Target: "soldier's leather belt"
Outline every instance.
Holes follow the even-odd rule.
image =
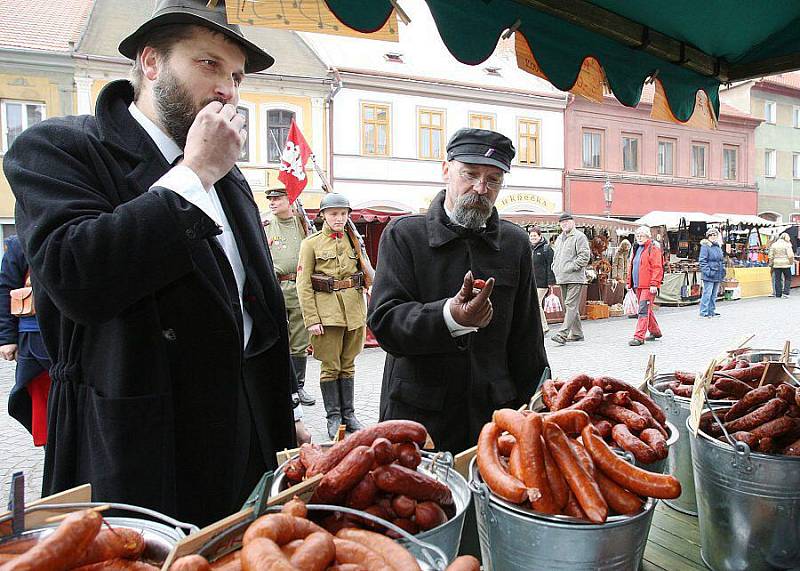
[[[290,273],[288,274],[279,274],[278,276],[278,280],[282,282],[285,281],[296,281],[297,274],[295,273]]]
[[[316,291],[325,292],[329,293],[335,291],[352,288],[358,288],[363,287],[364,283],[363,278],[363,272],[359,272],[343,280],[337,280],[330,276],[323,274],[312,274],[311,278],[312,288]]]

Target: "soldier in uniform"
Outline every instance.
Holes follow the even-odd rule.
[[[354,414],[354,391],[355,359],[364,347],[366,320],[366,305],[363,292],[364,280],[358,264],[358,255],[345,229],[351,209],[348,199],[341,194],[329,193],[320,202],[320,214],[325,218],[322,231],[307,238],[301,243],[297,276],[297,289],[306,327],[312,336],[313,356],[321,362],[320,385],[326,411],[328,434],[333,439],[342,421],[350,432],[364,428]]]
[[[315,404],[315,399],[304,390],[307,360],[307,349],[309,345],[309,336],[304,323],[296,286],[297,268],[301,242],[309,235],[307,225],[293,212],[285,189],[272,189],[267,192],[271,214],[264,222],[266,236],[276,273],[284,298],[289,326],[291,360],[296,374],[298,388],[297,393],[301,404],[311,406]]]

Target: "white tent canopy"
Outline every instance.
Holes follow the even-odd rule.
[[[720,223],[726,220],[718,215],[713,215],[701,212],[682,212],[660,211],[653,211],[640,218],[634,223],[649,226],[666,226],[669,230],[676,229],[680,226],[681,219],[684,219],[686,223],[695,222]]]
[[[717,213],[713,216],[723,219],[721,220],[730,224],[740,224],[756,226],[775,226],[775,223],[764,218],[754,215],[731,214],[725,213]]]

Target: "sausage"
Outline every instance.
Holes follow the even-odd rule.
[[[542,419],[540,415],[535,413],[526,417],[512,409],[502,409],[494,412],[493,417],[494,422],[502,429],[511,432],[517,439],[517,448],[519,455],[519,469],[524,485],[530,490],[538,490],[538,497],[531,501],[533,509],[543,513],[556,514],[558,511],[547,479],[542,448]]]
[[[397,571],[420,571],[420,568],[415,558],[406,548],[392,540],[382,535],[360,530],[343,530],[337,534],[338,538],[355,542],[370,548],[380,555],[391,567]]]
[[[352,516],[343,514],[339,512],[336,512],[324,517],[320,523],[323,528],[330,533],[333,534],[344,528],[349,528],[358,527],[357,523],[353,521]]]
[[[392,502],[391,495],[384,495],[380,496],[376,502],[376,504],[382,507],[388,514],[390,519],[397,517],[397,515],[394,511],[392,506]]]
[[[620,423],[615,425],[612,430],[612,437],[615,443],[621,448],[633,454],[637,461],[643,464],[651,464],[659,459],[655,451],[645,442],[631,432],[625,424]]]
[[[616,454],[600,437],[591,426],[587,426],[582,433],[582,441],[589,452],[597,468],[622,487],[640,496],[647,496],[662,499],[674,499],[681,495],[681,483],[672,475],[656,474],[631,465]]]
[[[282,506],[281,513],[292,515],[301,518],[306,518],[308,511],[305,502],[295,495],[291,500]]]
[[[395,518],[395,514],[388,508],[384,505],[375,503],[362,511],[386,521],[391,521]],[[358,521],[366,527],[372,529],[383,529],[384,526],[377,522],[364,518],[358,518]]]
[[[498,449],[501,456],[509,457],[513,447],[516,443],[516,439],[513,435],[509,434],[502,434],[498,439]]]
[[[686,372],[682,371],[675,371],[673,375],[677,382],[681,384],[692,385],[694,384],[696,377],[695,373]]]
[[[421,530],[425,531],[436,527],[448,521],[447,515],[438,503],[427,501],[417,503],[415,511],[415,521]]]
[[[775,397],[776,389],[774,385],[768,384],[751,390],[732,406],[724,416],[724,421],[729,422],[744,416],[751,408],[764,403]]]
[[[326,473],[340,462],[354,449],[359,446],[369,446],[378,438],[386,438],[394,443],[403,442],[415,442],[421,446],[425,444],[427,437],[427,432],[424,426],[417,422],[409,420],[388,420],[355,432],[343,440],[336,443],[321,457],[308,468],[307,474],[309,478],[319,473]]]
[[[195,554],[181,557],[174,561],[169,568],[170,571],[211,571],[211,567],[208,561],[204,557]]]
[[[800,406],[799,406],[793,402],[787,406],[786,415],[793,418],[800,418]]]
[[[374,503],[379,490],[375,484],[374,479],[371,473],[367,473],[358,484],[351,489],[347,496],[346,505],[352,508],[362,510]]]
[[[241,550],[237,550],[226,555],[219,559],[218,559],[211,563],[212,569],[216,571],[241,571]]]
[[[572,439],[568,439],[569,447],[576,459],[590,476],[594,477],[596,470],[593,462],[584,447],[576,440]]]
[[[444,571],[481,571],[481,564],[474,556],[468,555],[458,556]]]
[[[246,546],[250,542],[260,537],[266,538],[281,546],[295,539],[302,539],[315,532],[322,531],[322,528],[307,519],[280,513],[261,516],[248,527],[242,539],[242,544]]]
[[[287,558],[291,560],[291,558],[294,554],[305,541],[305,539],[297,539],[291,541],[285,545],[281,546],[281,550]]]
[[[408,533],[412,535],[416,535],[420,530],[419,526],[410,518],[396,518],[391,521],[395,526],[399,527]],[[387,530],[386,532],[388,536],[398,540],[402,537],[400,534],[396,534],[391,530]]]
[[[545,441],[553,458],[558,465],[578,503],[589,520],[596,523],[603,523],[607,519],[608,507],[594,479],[583,467],[571,450],[568,438],[562,429],[556,424],[546,421],[544,425]]]
[[[730,376],[737,380],[742,381],[760,380],[766,368],[766,363],[757,363],[745,368],[737,368],[726,371],[726,375]]]
[[[581,399],[562,410],[581,410],[587,413],[592,413],[603,403],[603,392],[601,387],[591,387]]]
[[[245,544],[242,549],[240,560],[243,571],[261,571],[268,569],[271,571],[297,571],[281,550],[277,543],[265,537],[257,537]]]
[[[626,515],[633,515],[640,512],[642,508],[643,502],[641,498],[625,489],[606,476],[601,471],[596,470],[594,476],[600,490],[610,509],[619,514]]]
[[[748,431],[762,424],[775,418],[779,415],[784,412],[788,405],[781,399],[777,398],[773,398],[755,410],[737,419],[730,422],[725,422],[725,427],[729,432]],[[712,425],[712,433],[722,431],[718,426]]]
[[[723,363],[717,366],[717,370],[724,371],[729,370],[735,368],[737,364],[737,360],[734,358],[730,358]]]
[[[662,460],[668,456],[668,448],[667,441],[663,434],[657,430],[652,428],[649,428],[642,431],[639,436],[640,439],[653,450],[656,456],[657,460]]]
[[[542,445],[545,463],[545,467],[551,490],[553,494],[554,501],[559,509],[563,511],[569,498],[569,494],[570,490],[564,477],[551,455],[547,446],[544,442],[542,437]]]
[[[734,440],[743,442],[747,444],[752,450],[756,450],[758,443],[758,438],[754,437],[750,432],[741,431],[731,434],[731,436]],[[729,444],[728,440],[726,439],[724,435],[720,435],[717,439],[724,443]]]
[[[631,399],[646,406],[656,420],[663,425],[666,421],[666,416],[664,412],[651,397],[639,389],[620,380],[609,377],[601,377],[595,380],[595,384],[604,388],[605,392],[614,391],[627,391]]]
[[[437,501],[443,504],[453,504],[453,498],[450,490],[446,485],[427,475],[396,464],[384,465],[373,471],[373,476],[378,488],[386,492],[394,494],[403,494],[420,501],[430,500]],[[499,458],[496,453],[496,435],[493,441],[496,461],[499,467]]]
[[[623,423],[628,426],[631,430],[638,432],[647,428],[647,421],[641,416],[630,410],[608,402],[603,402],[596,412],[618,423]]]
[[[421,462],[421,456],[417,444],[412,442],[394,444],[394,452],[399,464],[405,467],[414,470],[418,467]]]
[[[143,561],[116,558],[87,565],[72,568],[72,571],[158,571],[158,568]],[[182,567],[183,571],[202,571],[211,567]],[[7,568],[4,565],[3,569]]]
[[[589,389],[592,385],[593,379],[586,374],[580,374],[565,382],[563,386],[558,391],[552,402],[550,410],[554,412],[565,408],[571,405],[575,396],[582,388]]]
[[[782,452],[784,455],[793,456],[800,456],[800,439],[798,439],[793,442],[784,448]]]
[[[574,494],[570,490],[568,501],[564,509],[564,514],[583,520],[588,521],[588,518],[579,504]]]
[[[101,530],[94,539],[85,554],[75,566],[83,566],[115,558],[128,559],[138,559],[142,554],[145,548],[145,540],[141,533],[132,529],[115,527]]]
[[[716,400],[720,400],[728,398],[735,398],[724,392],[716,386],[712,385],[708,390],[707,395],[709,399]]]
[[[387,561],[376,552],[370,548],[357,542],[337,537],[334,540],[336,551],[336,561],[341,564],[352,563],[361,565],[368,571],[394,571]]]
[[[306,469],[299,456],[292,459],[287,462],[284,467],[284,473],[287,479],[292,482],[295,483],[302,481],[305,475]]]
[[[300,446],[299,457],[301,461],[307,470],[326,455],[326,451],[322,449],[322,447],[317,444],[309,443],[305,443]]]
[[[610,438],[611,436],[613,425],[610,421],[604,418],[596,416],[591,416],[590,421],[595,427],[603,438]]]
[[[336,551],[332,536],[328,533],[324,531],[313,533],[306,537],[303,543],[294,553],[290,558],[290,562],[293,567],[306,571],[324,571],[334,560],[336,555]]]
[[[715,386],[721,391],[738,399],[742,397],[753,389],[746,383],[738,380],[722,377],[715,381]]]
[[[544,415],[543,420],[549,422],[556,424],[567,434],[580,434],[583,429],[589,422],[589,417],[586,412],[578,410],[564,410]]]
[[[376,465],[384,465],[393,462],[396,458],[392,442],[386,438],[381,437],[374,440],[370,447],[372,449],[374,456]]]
[[[339,564],[328,567],[328,571],[366,571],[365,567],[361,565],[353,563],[349,563],[345,564]]]
[[[0,554],[13,554],[18,555],[26,552],[29,550],[39,542],[39,538],[21,537],[16,539],[10,539],[1,543],[0,546]]]
[[[796,403],[799,407],[800,405],[800,387],[798,387],[795,392],[795,405]]]
[[[784,400],[789,404],[795,404],[795,396],[796,392],[795,388],[790,385],[786,383],[782,383],[777,386],[776,391],[776,396]]]
[[[772,452],[775,448],[775,443],[773,438],[769,437],[765,437],[758,440],[757,451],[761,453],[768,453]]]
[[[401,518],[410,518],[414,516],[417,504],[416,500],[404,495],[397,495],[392,500],[392,508],[396,515]]]
[[[500,463],[497,440],[502,430],[493,422],[486,423],[480,433],[477,448],[476,460],[481,476],[492,492],[504,499],[516,504],[520,504],[529,499],[529,492],[523,483],[509,474]]]
[[[692,385],[681,384],[676,381],[674,382],[670,382],[667,386],[668,389],[672,391],[674,395],[679,397],[690,398],[692,394],[693,389]]]
[[[523,475],[521,463],[519,446],[515,445],[512,449],[508,459],[508,473],[515,478],[522,482],[524,477]]]
[[[780,416],[755,428],[750,431],[753,437],[760,439],[768,437],[775,438],[779,437],[787,433],[795,427],[795,421],[790,417],[784,416]]]
[[[554,379],[546,379],[542,385],[542,399],[543,403],[548,409],[552,411],[558,392]]]
[[[52,534],[40,541],[29,550],[3,565],[2,571],[10,571],[40,569],[70,569],[76,565],[98,534],[103,520],[99,512],[88,510],[83,510],[76,512],[70,513]]]
[[[626,408],[630,408],[630,405],[632,401],[629,395],[629,391],[616,391],[605,395],[603,400],[612,404]]]
[[[637,401],[631,401],[631,410],[632,410],[641,416],[646,419],[648,427],[655,429],[661,433],[666,438],[670,437],[665,427],[655,419],[647,408]]]
[[[352,450],[342,461],[324,475],[320,481],[314,493],[314,500],[324,504],[338,503],[344,498],[345,494],[358,484],[373,467],[374,455],[372,449],[366,446],[358,446]]]

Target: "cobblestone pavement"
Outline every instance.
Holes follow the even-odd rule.
[[[697,305],[680,308],[661,308],[656,313],[665,337],[638,347],[627,346],[636,325],[633,319],[621,318],[584,322],[585,341],[558,346],[547,339],[546,346],[553,374],[562,377],[581,372],[613,375],[632,383],[641,382],[649,354],[655,354],[657,370],[666,371],[677,369],[700,370],[706,366],[710,359],[748,334],[756,334],[750,346],[760,348],[780,348],[788,338],[798,345],[800,341],[796,334],[798,319],[800,315],[800,291],[796,290],[789,299],[761,298],[720,303],[717,310],[723,315],[710,319],[699,318]],[[39,497],[43,457],[43,451],[32,446],[30,436],[6,412],[7,397],[13,383],[14,365],[0,360],[0,401],[2,408],[0,415],[0,502],[6,503],[10,478],[13,472],[23,470],[26,474],[26,494],[28,501]],[[367,424],[377,421],[384,353],[381,349],[371,348],[364,351],[357,359],[356,390],[356,411],[361,420]],[[309,358],[306,389],[318,400],[316,405],[304,408],[305,420],[316,442],[325,439],[325,417],[318,383],[319,363]]]

